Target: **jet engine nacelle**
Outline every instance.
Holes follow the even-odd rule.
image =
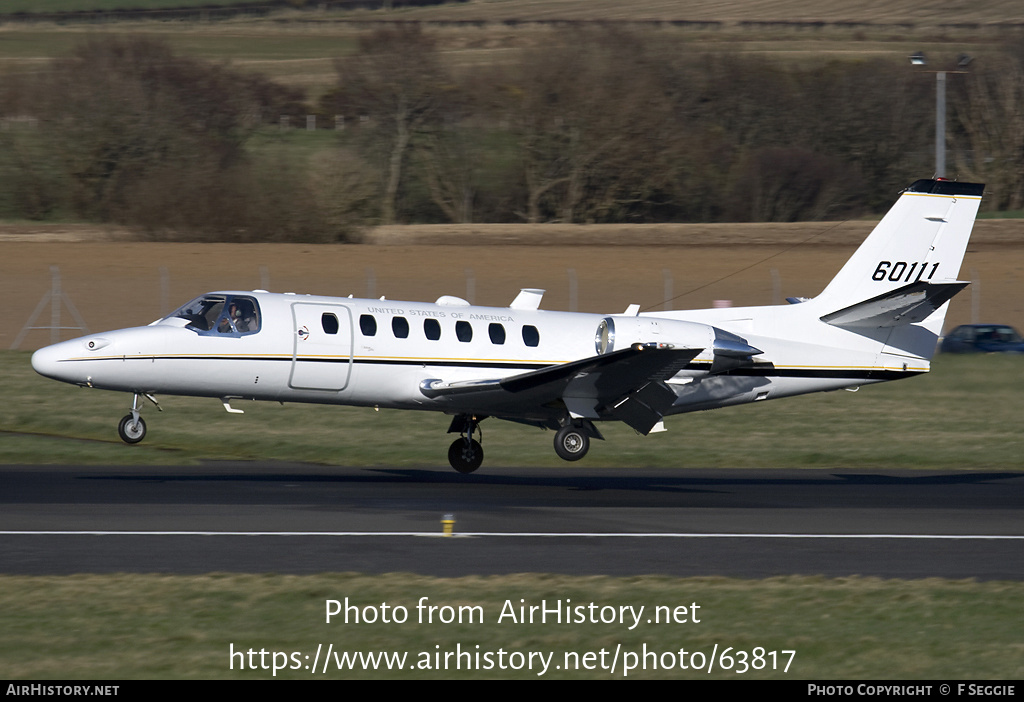
[[[646,345],[655,344],[681,349],[709,349],[713,347],[715,336],[715,328],[709,325],[699,323],[650,317],[628,316],[609,316],[601,320],[595,333],[595,351],[600,355],[627,348],[636,344]]]
[[[646,345],[654,344],[671,348],[686,349],[702,349],[701,353],[693,360],[697,363],[711,363],[709,373],[718,373],[744,366],[752,365],[754,356],[763,352],[750,345],[741,337],[713,326],[705,324],[660,318],[636,316],[609,316],[601,320],[595,332],[595,351],[601,355],[637,344]]]

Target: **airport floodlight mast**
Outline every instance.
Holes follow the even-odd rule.
[[[966,73],[968,65],[973,61],[973,57],[962,54],[957,57],[954,69],[950,70],[938,70],[930,71],[936,73],[936,118],[935,141],[935,178],[946,178],[946,73]],[[919,50],[909,57],[911,64],[917,66],[928,66],[927,56]]]

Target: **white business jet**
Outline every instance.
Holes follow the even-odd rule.
[[[507,308],[479,307],[449,296],[425,303],[234,291],[206,293],[152,324],[79,338],[39,349],[32,357],[33,368],[44,376],[82,386],[133,393],[131,411],[120,421],[119,434],[126,443],[139,443],[146,433],[141,400],[163,394],[219,398],[229,413],[235,399],[334,404],[439,411],[453,416],[448,432],[461,434],[450,446],[449,462],[465,474],[480,467],[484,454],[476,436],[480,421],[492,417],[555,430],[554,449],[563,460],[576,461],[587,453],[591,439],[601,439],[598,421],[622,421],[643,435],[662,430],[665,416],[904,378],[928,372],[949,300],[968,284],[956,280],[985,186],[944,180],[920,180],[911,185],[820,295],[778,306],[642,313],[633,304],[622,314],[603,315],[539,310],[543,290],[523,289]]]

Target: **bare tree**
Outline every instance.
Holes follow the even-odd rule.
[[[367,149],[377,153],[383,162],[383,195],[381,201],[381,219],[383,223],[395,222],[399,189],[402,183],[407,158],[417,136],[433,129],[444,94],[452,88],[449,76],[441,65],[434,40],[415,26],[398,25],[377,30],[361,38],[358,51],[354,56],[337,60],[338,86],[326,99],[327,109],[333,108],[335,113],[368,119],[364,143]]]
[[[802,107],[802,118],[793,124],[791,144],[838,160],[845,165],[848,195],[876,210],[887,208],[893,194],[914,180],[930,173],[934,118],[933,76],[918,75],[902,62],[875,60],[862,62],[834,63],[794,73],[795,89],[793,101]]]
[[[504,82],[504,112],[510,116],[511,127],[518,139],[526,198],[520,216],[531,223],[551,218],[567,222],[612,221],[646,210],[657,200],[667,200],[666,189],[672,185],[677,167],[667,155],[678,148],[682,138],[671,87],[666,81],[670,76],[660,42],[649,42],[631,33],[606,28],[599,30],[582,29],[561,33],[556,44],[524,51],[519,62],[510,68]]]
[[[731,208],[726,212],[729,219],[736,221],[777,221],[820,220],[833,213],[835,208],[845,203],[849,196],[849,184],[839,160],[799,147],[769,147],[756,150],[742,159],[734,176]]]
[[[957,171],[962,177],[987,183],[990,195],[986,198],[989,209],[1024,209],[1024,114],[1024,43],[1001,55],[991,55],[965,75],[956,75],[950,94],[959,128],[954,141],[953,157]]]
[[[78,46],[66,57],[51,62],[36,75],[32,91],[23,90],[19,108],[38,118],[38,130],[8,135],[13,143],[3,158],[2,177],[11,181],[10,191],[22,199],[21,208],[40,215],[69,210],[77,216],[98,221],[117,221],[142,227],[157,236],[225,239],[308,238],[322,230],[319,214],[308,206],[305,170],[290,157],[266,158],[267,167],[261,169],[246,148],[246,142],[268,116],[278,114],[278,109],[295,109],[300,94],[262,78],[175,53],[167,43],[144,36],[97,37]]]
[[[219,67],[177,55],[165,43],[144,37],[94,39],[76,48],[69,57],[56,61],[46,78],[46,103],[38,107],[42,126],[48,131],[76,185],[76,208],[83,214],[112,218],[125,206],[125,194],[151,171],[168,168],[170,164],[204,164],[202,168],[227,168],[243,158],[242,146],[247,135],[258,125],[258,110],[231,73]]]

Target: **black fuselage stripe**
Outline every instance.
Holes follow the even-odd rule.
[[[83,358],[62,359],[62,362],[131,361],[139,361],[152,362],[157,360],[166,361],[195,360],[241,362],[291,362],[339,364],[418,366],[488,368],[533,370],[550,367],[558,364],[519,362],[435,360],[423,359],[352,359],[348,357],[324,357],[258,356],[251,357],[241,356],[214,356],[210,355],[196,356],[176,355],[172,356],[138,355],[140,356]]]
[[[317,363],[371,365],[416,366],[460,368],[489,368],[505,370],[535,370],[552,367],[557,364],[524,362],[518,363],[483,361],[384,359],[316,358],[293,358],[289,356],[269,357],[219,356],[135,356],[131,357],[113,357],[65,359],[69,361],[135,360],[144,361],[204,360],[225,361],[260,361]],[[925,371],[870,369],[829,369],[793,368],[781,369],[768,367],[758,368],[732,369],[715,375],[727,375],[748,377],[871,380],[891,380],[919,375]],[[690,364],[685,368],[691,370],[709,370],[709,364]]]

